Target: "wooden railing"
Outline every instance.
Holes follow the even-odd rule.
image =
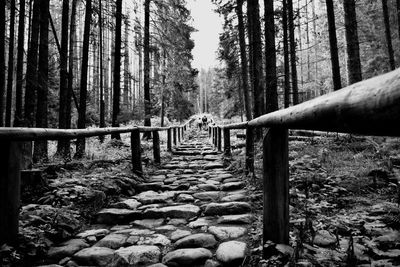
[[[12,128],[0,127],[0,246],[4,243],[8,243],[12,244],[16,242],[18,231],[18,220],[20,204],[20,199],[21,161],[24,153],[22,149],[24,142],[30,142],[40,140],[54,140],[71,139],[109,135],[115,133],[130,133],[131,147],[132,169],[134,173],[141,175],[143,171],[141,161],[141,140],[140,133],[147,132],[152,132],[153,136],[153,154],[155,163],[161,164],[159,131],[167,131],[167,150],[172,151],[173,145],[175,146],[184,138],[184,132],[192,121],[190,120],[184,124],[179,126],[163,127],[146,127],[138,126],[114,128],[78,129],[65,130],[59,129],[25,128]]]
[[[288,148],[288,129],[294,129],[326,131],[382,136],[400,136],[400,69],[350,86],[292,107],[264,115],[247,122],[236,124],[212,126],[209,130],[209,134],[216,148],[221,152],[222,130],[224,134],[224,153],[230,156],[230,129],[246,129],[246,172],[253,172],[253,159],[254,149],[253,140],[255,128],[269,128],[263,139],[263,190],[264,195],[263,226],[263,237],[264,243],[269,240],[278,243],[288,244],[289,240],[289,171]]]

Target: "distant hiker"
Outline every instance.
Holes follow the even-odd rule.
[[[198,116],[197,123],[200,130],[202,129],[202,119],[199,117]]]
[[[207,131],[207,117],[204,115],[203,119],[202,117],[202,123],[205,131],[206,129]]]

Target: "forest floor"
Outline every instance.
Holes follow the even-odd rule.
[[[400,266],[400,210],[399,206],[400,140],[387,138],[362,138],[347,135],[310,137],[297,135],[290,140],[290,246],[269,244],[270,258],[262,261],[262,152],[257,150],[254,175],[244,176],[244,140],[232,138],[232,158],[223,158],[224,168],[219,171],[231,173],[235,178],[245,182],[247,194],[246,201],[251,204],[253,219],[247,230],[247,255],[239,265],[246,266],[283,266],[287,264],[294,266]],[[62,163],[58,161],[35,166],[42,170],[40,183],[26,184],[21,195],[23,203],[20,221],[20,245],[16,247],[4,246],[0,248],[0,266],[28,266],[44,264],[49,257],[49,248],[82,234],[98,221],[98,212],[107,207],[126,209],[139,203],[128,200],[140,193],[137,186],[145,181],[130,172],[130,149],[126,142],[118,143],[109,141],[102,144],[94,142],[89,148],[89,159]],[[167,175],[152,163],[151,144],[143,142],[145,178],[149,173],[153,176]],[[99,228],[98,233],[84,237],[86,243],[96,243],[107,234]],[[75,266],[70,258],[60,254],[56,256],[58,265]],[[140,226],[153,228],[162,227],[161,231],[168,232],[173,228],[154,225]],[[162,162],[168,163],[172,158],[170,154],[163,152]],[[196,138],[197,132],[193,130],[189,133],[189,138]],[[201,240],[214,243],[202,235]],[[190,202],[190,196],[181,196],[188,198],[180,200]],[[168,242],[159,236],[157,242]],[[248,217],[239,219],[248,222]],[[84,247],[82,243],[72,245]]]

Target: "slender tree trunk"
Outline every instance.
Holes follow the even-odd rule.
[[[12,106],[13,81],[14,71],[14,48],[15,16],[15,10],[16,6],[15,4],[15,0],[11,0],[10,3],[10,16],[9,31],[10,29],[9,36],[9,44],[8,49],[9,47],[8,58],[8,68],[7,85],[6,108],[5,124],[6,128],[11,126]]]
[[[390,27],[389,10],[388,12],[387,0],[382,0],[382,6],[384,21],[385,28],[385,32],[387,44],[390,69],[393,70],[396,68],[395,65],[394,53],[392,43],[391,31]]]
[[[100,0],[99,2],[99,31],[100,37],[99,35],[100,41],[100,45],[99,49],[100,57],[100,127],[103,128],[105,127],[105,110],[104,91],[104,80],[103,57],[104,53],[103,48],[103,44],[104,40],[103,35],[103,27],[102,8],[102,4]],[[104,140],[104,136],[101,136],[99,141],[103,142]]]
[[[318,38],[316,27],[316,19],[317,21],[315,2],[317,0],[311,0],[312,2],[312,6],[313,26],[314,44],[314,77],[315,87],[316,93],[318,93],[317,89],[318,75],[318,55],[319,47],[317,38]]]
[[[360,58],[360,54],[358,34],[356,13],[355,0],[347,0],[343,1],[344,9],[345,27],[347,46],[347,52],[348,58],[347,62],[348,74],[348,83],[352,84],[362,80],[362,74]]]
[[[264,0],[265,12],[265,57],[266,63],[265,67],[266,73],[266,113],[269,113],[273,111],[278,110],[278,102],[277,85],[276,62],[275,36],[274,8],[273,0]]]
[[[129,62],[130,58],[129,57],[129,16],[125,19],[124,48],[124,87],[123,104],[126,110],[129,110],[130,108],[129,94],[130,90],[129,83],[130,79]]]
[[[3,1],[0,1],[0,21],[3,23],[0,23],[0,127],[4,127],[4,107],[5,87],[5,23],[6,19],[5,14],[5,7],[6,9],[5,1],[1,0]]]
[[[167,51],[163,50],[163,55],[162,74],[162,79],[161,104],[161,127],[164,127],[165,107],[165,96],[166,78],[166,74],[167,70],[166,61],[167,57],[166,52]]]
[[[239,42],[240,49],[241,67],[241,83],[243,90],[245,110],[246,118],[248,122],[252,119],[251,104],[251,99],[248,86],[248,73],[247,56],[246,51],[245,32],[245,28],[243,18],[243,9],[242,11],[243,4],[243,0],[237,0],[236,12],[238,19]]]
[[[310,43],[309,24],[308,7],[308,1],[306,1],[305,7],[306,25],[306,33],[307,51],[307,82],[310,82],[311,80],[311,71],[310,54]]]
[[[86,3],[85,21],[84,28],[83,49],[82,54],[82,66],[81,70],[80,91],[80,99],[78,119],[78,128],[83,130],[86,126],[86,111],[87,89],[88,67],[89,45],[89,39],[91,15],[92,11],[91,0],[87,0]],[[77,141],[77,145],[75,157],[78,158],[82,158],[85,153],[85,138],[79,138]]]
[[[68,37],[69,15],[69,0],[63,0],[62,11],[61,41],[60,60],[60,81],[59,104],[59,129],[67,129],[67,101],[71,101],[68,98],[68,70],[67,72],[68,64]],[[70,157],[70,142],[63,140],[58,141],[57,153],[61,156],[67,159],[71,158]]]
[[[397,26],[398,33],[398,37],[400,41],[400,0],[396,0],[396,5],[397,17],[398,27]]]
[[[297,14],[298,27],[299,53],[299,57],[300,75],[300,80],[301,90],[304,86],[303,63],[303,46],[302,39],[301,20],[301,15],[300,17],[301,11],[300,4],[301,0],[297,0],[298,8],[297,6],[297,10],[298,16]]]
[[[291,70],[292,79],[293,99],[293,105],[297,105],[299,103],[298,92],[298,81],[297,76],[296,55],[296,43],[294,33],[294,21],[293,6],[293,2],[292,0],[288,0],[288,22],[289,30],[290,48]]]
[[[20,0],[19,11],[18,39],[17,61],[16,80],[16,102],[14,122],[14,127],[22,126],[23,116],[22,112],[23,84],[23,72],[24,52],[25,30],[25,0]]]
[[[289,107],[290,103],[290,63],[289,58],[288,33],[288,29],[287,8],[287,0],[283,0],[282,14],[283,41],[284,63],[284,104],[285,108]]]
[[[74,66],[76,63],[74,60],[75,54],[76,32],[76,16],[78,0],[72,0],[71,11],[70,27],[69,46],[68,56],[69,58],[69,63],[68,70],[69,68],[68,77],[68,92],[66,104],[66,128],[69,129],[71,128],[71,112],[72,114],[71,101],[72,97],[74,94]],[[75,104],[79,113],[79,108],[77,100],[75,96],[74,97]],[[70,147],[70,145],[67,146]]]
[[[336,34],[335,15],[333,3],[333,0],[326,0],[327,13],[328,23],[329,34],[330,48],[331,59],[332,69],[332,77],[334,89],[335,91],[340,89],[342,87],[341,84],[340,68],[339,61],[338,53],[337,38]]]
[[[150,0],[145,0],[144,7],[145,5],[145,15],[144,38],[144,109],[145,111],[144,126],[151,126],[151,111],[150,88],[150,53],[149,49],[150,41]],[[149,134],[145,134],[144,137],[151,138],[150,131]]]
[[[121,90],[120,86],[121,72],[120,67],[121,69],[121,40],[122,18],[122,0],[116,0],[116,21],[115,44],[115,52],[114,61],[115,59],[114,68],[114,77],[113,104],[112,127],[119,127],[118,117],[120,113],[120,96]],[[112,139],[121,139],[119,134],[112,134]]]
[[[34,0],[33,5],[32,23],[31,30],[31,35],[28,53],[27,58],[26,86],[25,96],[24,113],[24,126],[29,127],[34,127],[34,115],[35,107],[36,91],[38,75],[37,67],[38,65],[38,47],[40,24],[40,0]]]
[[[40,30],[39,61],[37,100],[36,127],[43,128],[47,128],[48,126],[47,116],[48,110],[48,75],[49,47],[48,43],[49,39],[48,37],[49,27],[49,0],[41,0],[40,7]],[[44,141],[36,141],[34,146],[34,150],[33,159],[35,163],[41,160],[47,160],[48,154],[47,141],[43,140]]]

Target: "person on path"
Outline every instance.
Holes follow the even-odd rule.
[[[207,130],[207,117],[204,115],[202,119],[203,129],[203,130]]]

